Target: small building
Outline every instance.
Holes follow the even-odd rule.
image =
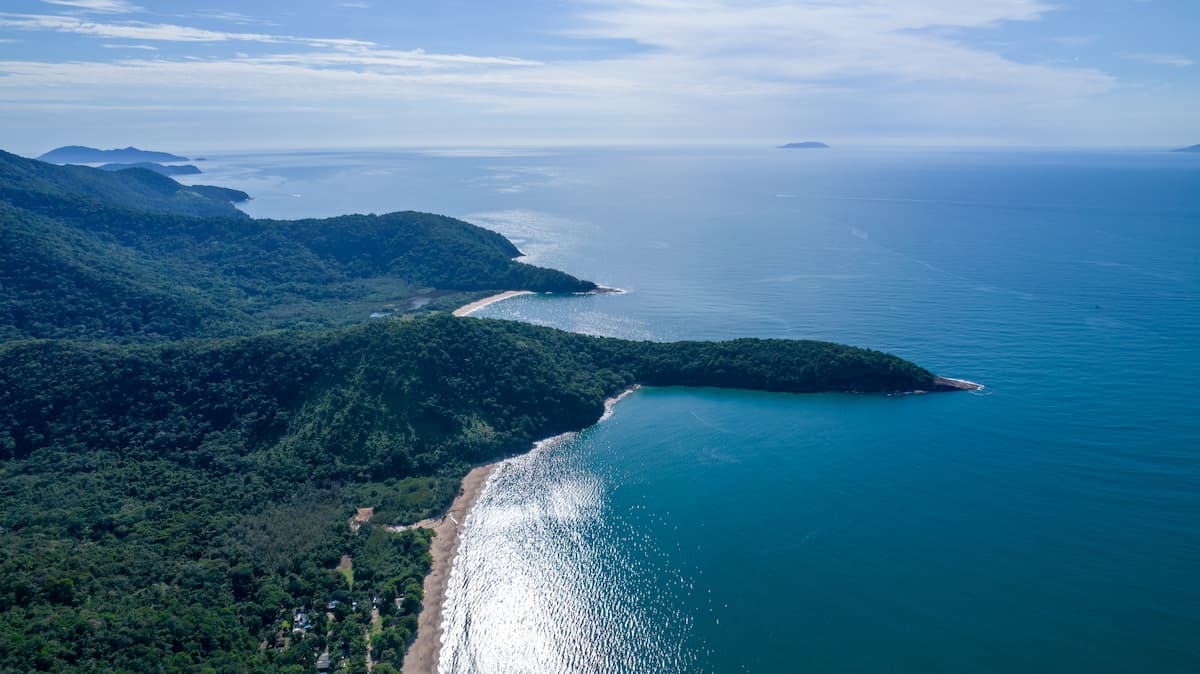
[[[317,670],[320,672],[326,672],[330,670],[331,664],[330,656],[328,652],[320,654],[316,663]]]

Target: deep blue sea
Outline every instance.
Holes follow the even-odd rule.
[[[627,290],[627,294],[583,297],[526,296],[493,305],[476,315],[534,322],[589,333],[658,340],[749,336],[825,339],[889,351],[943,374],[985,383],[983,392],[909,396],[787,395],[701,389],[644,389],[620,402],[609,420],[501,466],[472,514],[453,573],[441,665],[442,672],[571,672],[1058,673],[1200,673],[1200,197],[1200,156],[1157,152],[788,150],[712,149],[294,153],[211,157],[205,180],[249,190],[252,215],[294,217],[412,209],[449,214],[498,230],[514,240],[531,261]]]

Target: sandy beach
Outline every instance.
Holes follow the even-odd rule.
[[[473,468],[463,480],[459,493],[446,513],[440,518],[422,520],[411,525],[388,527],[391,531],[401,531],[411,528],[432,528],[436,534],[431,544],[432,569],[423,582],[424,596],[418,620],[417,635],[406,654],[402,670],[404,674],[432,674],[436,671],[441,648],[442,636],[441,628],[443,601],[460,540],[461,528],[492,473],[502,461]],[[640,384],[633,386],[606,400],[604,412],[596,423],[600,423],[610,418],[617,403],[641,388]],[[534,443],[531,451],[536,451],[562,438],[573,435],[577,432],[570,432]]]
[[[523,295],[534,294],[532,291],[506,291],[462,306],[452,312],[454,316],[460,317],[467,316],[476,311],[491,304],[514,297]]]
[[[425,578],[422,608],[418,618],[418,629],[416,638],[405,655],[402,671],[406,674],[430,674],[436,671],[442,636],[442,605],[452,566],[459,543],[461,526],[497,464],[493,463],[475,468],[464,478],[460,492],[445,515],[437,520],[425,520],[412,526],[433,528],[436,534],[431,544],[432,563],[430,572]]]

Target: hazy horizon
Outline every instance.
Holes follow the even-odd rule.
[[[720,142],[688,141],[641,142],[517,143],[422,144],[295,146],[242,146],[201,145],[185,140],[180,144],[168,145],[124,141],[118,144],[99,144],[84,142],[71,142],[52,147],[31,146],[26,150],[19,150],[24,144],[18,143],[0,150],[32,158],[61,147],[78,146],[104,150],[124,149],[128,147],[148,151],[161,151],[187,156],[191,162],[208,154],[217,155],[261,154],[420,153],[467,156],[495,154],[497,158],[564,152],[572,150],[667,150],[692,148],[703,150],[773,149],[787,142],[796,142],[790,139],[765,139],[758,141]],[[1123,145],[1037,145],[930,142],[925,144],[913,142],[882,140],[873,142],[857,140],[845,141],[813,138],[831,145],[828,150],[864,151],[981,152],[1173,152],[1188,145],[1143,144]]]

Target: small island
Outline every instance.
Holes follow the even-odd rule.
[[[812,141],[806,141],[802,142],[793,142],[778,146],[778,149],[828,149],[830,146],[822,142]]]
[[[60,164],[126,163],[140,163],[144,162],[159,163],[179,162],[189,160],[185,157],[163,152],[141,150],[132,146],[124,148],[105,150],[84,146],[63,146],[50,151],[36,158],[45,162]]]
[[[1186,147],[1180,148],[1173,150],[1173,152],[1190,153],[1200,153],[1200,144],[1197,144]]]
[[[107,171],[120,171],[130,169],[143,169],[167,176],[194,175],[203,173],[199,168],[191,164],[175,165],[167,165],[151,162],[138,162],[136,163],[110,163],[102,165],[96,168]]]

